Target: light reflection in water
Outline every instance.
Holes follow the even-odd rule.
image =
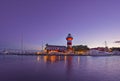
[[[67,56],[67,66],[66,64],[67,71],[66,72],[69,77],[71,75],[72,65],[72,56]]]
[[[64,62],[66,65],[67,57],[67,56],[64,56]]]
[[[55,56],[43,56],[43,59],[45,63],[50,62],[48,63],[53,63],[61,61],[65,61],[64,62],[65,65],[68,61],[68,64],[71,60],[72,62],[72,56],[57,56],[53,55]],[[37,60],[38,61],[40,61],[40,57],[38,55]],[[81,58],[78,58],[78,62],[80,59]]]
[[[61,56],[59,56],[59,61],[61,58]]]
[[[77,58],[78,66],[80,63],[80,56],[78,56]]]
[[[44,56],[44,61],[45,63],[49,62],[52,63],[56,62],[57,58],[56,56]]]
[[[40,56],[37,56],[37,60],[39,63],[40,59]]]
[[[46,64],[48,56],[44,56],[44,61]]]

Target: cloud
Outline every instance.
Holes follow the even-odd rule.
[[[115,43],[120,43],[120,41],[115,41]]]

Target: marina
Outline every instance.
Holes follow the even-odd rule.
[[[120,81],[120,22],[120,0],[0,0],[0,81]]]

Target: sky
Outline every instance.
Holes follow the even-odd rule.
[[[23,44],[25,49],[40,49],[41,45],[45,45],[46,43],[54,45],[66,45],[66,39],[65,39],[69,32],[73,37],[73,45],[86,45],[91,48],[94,47],[104,47],[105,45],[104,41],[108,41],[107,42],[108,47],[119,47],[120,45],[119,43],[114,43],[115,41],[119,41],[120,39],[120,0],[0,0],[0,48],[12,48],[17,49],[21,48],[21,41],[23,38]]]

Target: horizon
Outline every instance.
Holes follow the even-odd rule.
[[[105,45],[105,41],[107,41],[107,46],[110,47],[120,47],[119,41],[120,41],[119,37],[120,31],[119,33],[120,27],[120,4],[119,6],[120,1],[118,0],[72,0],[70,1],[66,0],[62,0],[58,1],[54,0],[48,1],[50,0],[19,0],[21,1],[15,0],[1,0],[0,3],[0,11],[1,9],[0,18],[0,48],[8,48],[19,49],[21,48],[22,32],[23,34],[23,42],[24,48],[29,49],[41,49],[42,44],[44,45],[47,43],[51,45],[65,45],[65,47],[67,42],[65,38],[70,32],[73,37],[73,45],[86,45],[90,48],[97,47],[104,47]]]

